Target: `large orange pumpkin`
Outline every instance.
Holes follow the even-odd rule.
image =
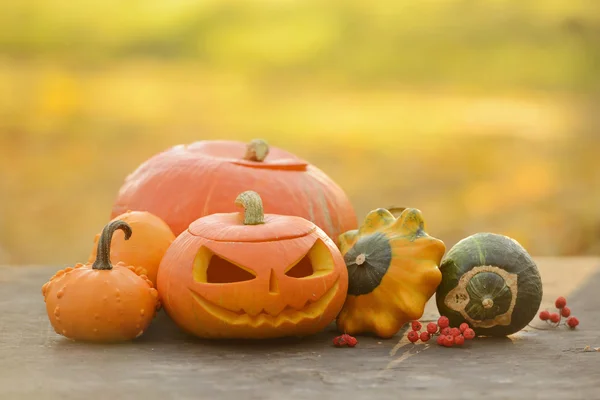
[[[186,146],[180,145],[158,154],[143,163],[126,180],[121,188],[112,210],[112,218],[130,210],[148,211],[164,220],[176,236],[186,230],[190,223],[203,216],[218,213],[234,212],[234,200],[239,193],[251,189],[259,193],[263,200],[266,209],[275,214],[300,216],[315,223],[336,243],[339,235],[346,231],[357,228],[357,220],[353,207],[343,190],[324,173],[314,166],[286,151],[273,147],[269,148],[265,141],[255,140],[249,144],[233,141],[201,141]]]
[[[342,307],[346,297],[348,281],[347,270],[341,254],[331,239],[313,223],[299,217],[263,214],[261,199],[255,192],[247,191],[238,196],[237,203],[244,207],[244,212],[210,215],[196,221],[174,241],[162,260],[158,275],[158,289],[164,308],[171,318],[185,331],[203,338],[268,338],[288,336],[303,336],[317,333],[332,322]]]

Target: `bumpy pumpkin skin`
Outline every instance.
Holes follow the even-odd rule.
[[[381,208],[373,211],[368,214],[360,229],[347,232],[340,237],[340,248],[346,263],[349,275],[349,286],[347,299],[337,319],[337,326],[340,331],[353,335],[370,333],[382,338],[388,338],[396,334],[405,323],[419,319],[423,314],[425,305],[435,292],[441,280],[441,273],[438,267],[446,249],[443,242],[426,234],[424,230],[424,223],[420,210],[407,208],[396,219],[388,210]]]
[[[151,282],[137,275],[133,267],[129,268],[122,264],[114,266],[112,271],[93,270],[90,264],[78,264],[73,268],[67,267],[52,277],[42,290],[49,319],[56,333],[73,340],[97,342],[114,342],[130,340],[140,335],[147,329],[159,308],[158,295]]]
[[[156,279],[160,262],[165,253],[175,238],[168,225],[158,217],[148,212],[142,211],[129,211],[114,218],[113,221],[117,220],[121,220],[127,223],[132,228],[133,234],[129,240],[125,240],[124,236],[124,232],[120,231],[115,232],[111,242],[110,253],[110,261],[114,264],[121,262],[125,265],[129,266],[140,267],[144,269],[143,273],[156,285]],[[97,234],[94,241],[94,245],[88,260],[89,263],[93,263],[97,256],[97,247],[100,234]]]
[[[448,317],[454,327],[465,321],[474,329],[477,335],[486,336],[506,336],[521,330],[535,317],[540,306],[543,295],[541,278],[536,264],[524,248],[515,240],[506,236],[492,233],[477,233],[458,242],[443,259],[441,265],[442,281],[436,294],[436,302],[439,312]]]
[[[158,276],[158,288],[165,311],[184,331],[202,338],[221,339],[241,338],[246,339],[261,339],[291,336],[305,336],[319,332],[335,319],[344,302],[348,281],[345,265],[341,254],[331,239],[319,228],[307,220],[297,217],[265,214],[263,224],[248,226],[241,221],[239,212],[202,217],[196,221],[174,241],[162,260]]]
[[[120,190],[112,210],[112,218],[129,210],[139,210],[148,211],[163,219],[177,236],[198,218],[211,214],[235,212],[234,201],[238,194],[250,188],[259,193],[263,200],[265,209],[272,214],[298,216],[313,222],[328,234],[335,243],[340,233],[357,228],[357,219],[351,203],[342,189],[322,171],[291,153],[275,147],[270,147],[259,156],[251,152],[247,144],[235,141],[200,141],[184,146],[177,146],[153,156],[129,175]]]
[[[96,342],[117,342],[131,340],[141,335],[147,329],[160,306],[157,291],[150,280],[144,275],[140,275],[141,270],[121,263],[114,266],[109,262],[108,253],[110,246],[110,238],[115,229],[120,229],[124,226],[122,221],[113,221],[104,229],[99,244],[99,256],[94,263],[80,264],[59,271],[42,286],[42,292],[50,322],[56,332],[72,340]],[[132,234],[130,228],[125,238]]]

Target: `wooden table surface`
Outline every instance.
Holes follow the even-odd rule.
[[[97,345],[72,342],[56,334],[49,324],[40,287],[60,267],[16,266],[0,266],[0,400],[59,399],[245,399],[480,399],[600,399],[600,352],[584,351],[600,346],[600,258],[537,258],[537,262],[544,282],[544,307],[550,306],[558,295],[565,295],[573,312],[582,322],[576,331],[564,329],[545,331],[528,328],[508,338],[496,339],[476,339],[463,348],[443,348],[434,344],[416,346],[408,343],[401,333],[388,341],[360,336],[357,348],[334,348],[330,341],[336,334],[332,326],[322,333],[309,338],[276,340],[264,342],[215,342],[196,339],[183,334],[162,311],[145,335],[131,343],[112,345]],[[430,301],[423,319],[437,318],[436,306]]]

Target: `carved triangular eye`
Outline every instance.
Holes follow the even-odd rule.
[[[246,281],[254,279],[256,277],[246,270],[214,254],[209,263],[207,271],[207,283],[230,283]]]
[[[298,278],[302,278],[313,275],[313,269],[312,264],[307,254],[302,258],[300,262],[293,266],[290,270],[286,271],[286,275],[291,277]]]
[[[214,283],[216,284],[242,282],[251,280],[256,277],[252,272],[233,263],[213,253],[204,246],[199,251],[194,261],[193,272],[194,281],[205,283]]]
[[[329,273],[333,270],[334,264],[330,251],[323,241],[318,239],[308,253],[298,262],[286,271],[285,275],[295,278],[304,278],[312,276],[316,276],[325,275]]]

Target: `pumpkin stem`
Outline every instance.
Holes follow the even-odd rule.
[[[269,152],[269,147],[266,141],[259,139],[254,139],[247,144],[246,153],[244,157],[245,160],[262,162],[267,156]]]
[[[363,252],[356,257],[355,263],[360,266],[361,265],[365,263],[366,259],[366,256]]]
[[[485,309],[489,309],[489,308],[493,307],[494,303],[494,301],[490,298],[488,297],[482,300],[482,305]]]
[[[262,200],[258,193],[251,191],[247,191],[240,194],[235,200],[235,204],[244,208],[243,221],[244,225],[258,225],[264,223],[264,214]]]
[[[98,241],[97,256],[92,266],[92,269],[105,270],[111,270],[113,267],[110,261],[110,250],[113,233],[117,230],[123,230],[125,234],[125,240],[128,240],[132,234],[132,229],[125,221],[117,220],[105,225]]]

